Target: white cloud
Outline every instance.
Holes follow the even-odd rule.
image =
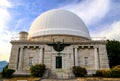
[[[8,25],[9,22],[11,18],[9,12],[8,13],[8,8],[12,7],[11,3],[7,0],[0,0],[0,60],[7,60],[8,62],[10,52],[10,48],[11,46],[9,42],[11,37],[11,32],[8,31],[9,26]]]
[[[106,37],[107,39],[111,39],[120,40],[120,21],[115,21],[117,22],[113,22],[112,24],[106,26],[101,30],[97,32],[93,32],[92,35],[94,37]]]
[[[111,7],[110,8],[111,0],[86,0],[82,1],[83,2],[77,4],[75,3],[71,5],[72,4],[62,7],[62,9],[66,9],[71,11],[73,12],[82,18],[87,25],[91,25],[97,23],[98,21],[102,21],[103,19],[109,11]],[[91,37],[106,37],[106,39],[111,39],[120,40],[120,21],[115,21],[117,22],[114,22],[108,25],[105,25],[105,26],[101,24],[100,26],[96,27],[96,31],[92,31],[91,33]],[[92,29],[92,28],[93,27],[89,28]]]
[[[9,13],[7,9],[11,7],[11,3],[6,0],[0,0],[0,33],[3,32],[4,32],[5,28],[6,30],[8,26],[7,25],[10,20],[10,18],[11,18]]]
[[[11,3],[7,0],[0,0],[0,7],[11,7]]]
[[[84,0],[86,1],[82,1],[81,3],[69,5],[62,7],[62,9],[66,9],[71,11],[75,13],[81,17],[85,22],[85,23],[89,25],[90,24],[96,23],[96,22],[101,20],[103,17],[104,19],[104,17],[107,13],[109,10],[109,6],[110,8],[109,3],[110,5],[110,0]]]

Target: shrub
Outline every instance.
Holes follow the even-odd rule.
[[[2,73],[2,77],[7,78],[11,78],[13,73],[15,72],[15,70],[9,69],[5,69]]]
[[[111,69],[112,75],[111,73],[111,77],[120,78],[120,65],[118,65],[114,67]]]
[[[11,78],[13,74],[13,73],[16,71],[12,69],[8,69],[8,65],[5,67],[4,67],[2,72],[1,73],[2,77],[5,78]]]
[[[74,66],[73,68],[73,72],[76,77],[84,77],[86,74],[87,76],[87,72],[85,68],[78,66]]]
[[[97,76],[102,77],[103,75],[102,70],[97,70],[95,76]]]
[[[102,77],[111,77],[111,70],[97,70],[95,76]]]
[[[103,77],[107,77],[120,78],[120,65],[118,65],[109,70],[97,70],[95,76]]]
[[[0,71],[0,80],[2,77],[2,73]]]
[[[120,70],[120,65],[116,65],[118,66],[113,67],[112,70]]]
[[[30,67],[30,71],[32,76],[35,77],[42,77],[43,73],[44,74],[46,67],[44,64],[37,64],[35,65]]]

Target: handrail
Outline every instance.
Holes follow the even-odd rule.
[[[107,40],[106,37],[91,37],[91,40],[96,41],[102,41],[100,40],[104,41]],[[12,36],[11,41],[19,41],[19,38],[17,37],[13,37]],[[39,41],[39,39],[26,39],[28,40],[24,40],[27,41]],[[27,38],[22,38],[23,40]]]

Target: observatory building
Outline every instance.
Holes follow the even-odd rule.
[[[12,46],[11,51],[11,53],[9,63],[9,68],[14,69],[15,71],[14,75],[30,75],[30,71],[29,70],[31,65],[41,64],[45,64],[47,69],[44,75],[48,78],[55,78],[66,79],[73,78],[74,76],[72,72],[72,67],[75,66],[80,66],[86,68],[88,74],[93,74],[98,70],[105,69],[109,69],[108,56],[107,57],[106,44],[106,40],[94,40],[90,37],[89,32],[85,24],[80,17],[79,17],[75,14],[71,12],[66,10],[55,9],[46,12],[37,17],[33,22],[30,28],[29,32],[21,31],[18,36],[18,39],[12,40],[11,41]]]

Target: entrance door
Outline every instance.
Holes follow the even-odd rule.
[[[62,68],[62,57],[61,56],[57,56],[56,59],[56,68]]]

